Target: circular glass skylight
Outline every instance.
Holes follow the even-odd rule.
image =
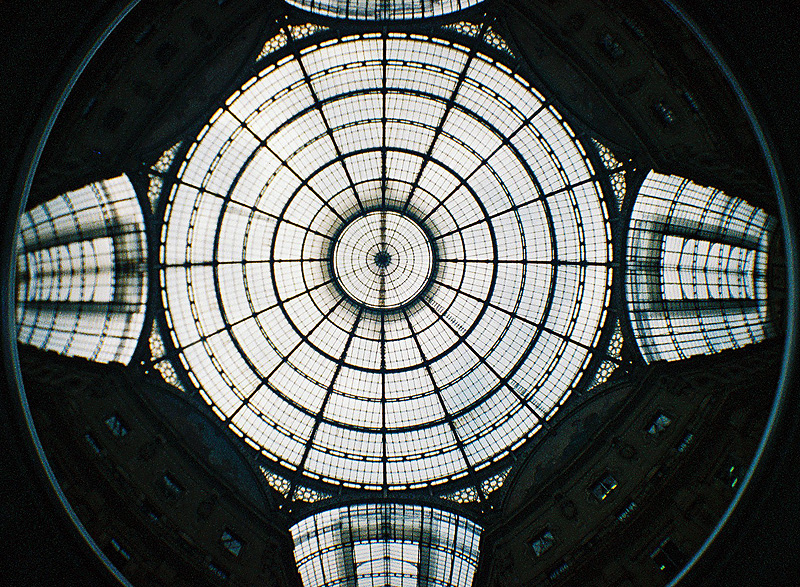
[[[384,209],[377,211],[367,212],[348,223],[339,236],[333,239],[332,263],[334,280],[355,303],[364,305],[372,309],[384,311],[395,309],[414,300],[430,282],[434,265],[434,256],[431,241],[420,226],[402,212]]]
[[[310,478],[367,489],[421,487],[472,475],[505,457],[536,433],[568,396],[588,364],[608,302],[610,279],[609,230],[597,180],[577,138],[555,109],[519,75],[474,47],[417,35],[377,33],[327,40],[301,47],[265,68],[226,101],[196,138],[180,168],[165,213],[159,272],[167,323],[183,370],[220,418],[276,464]]]

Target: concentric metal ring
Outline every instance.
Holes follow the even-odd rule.
[[[335,39],[304,47],[268,67],[231,96],[201,131],[180,170],[165,213],[160,262],[166,316],[183,370],[220,417],[276,463],[317,480],[371,489],[421,487],[474,474],[521,446],[564,401],[589,363],[608,300],[610,275],[608,226],[598,184],[580,143],[558,113],[521,77],[479,50],[440,39],[386,32]]]
[[[356,218],[345,226],[334,245],[332,256],[333,275],[337,283],[353,301],[373,309],[383,311],[394,310],[415,300],[430,282],[435,264],[433,247],[425,232],[414,220],[398,212],[381,210],[369,212]]]

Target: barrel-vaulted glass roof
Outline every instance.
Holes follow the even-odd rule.
[[[415,505],[385,504],[359,504],[321,512],[306,518],[291,528],[298,568],[305,587],[355,586],[360,587],[416,587],[422,585],[441,587],[471,587],[477,566],[481,527],[466,518],[441,510]]]
[[[133,186],[127,176],[123,175],[67,192],[21,215],[17,247],[17,336],[19,341],[63,354],[82,357],[103,363],[113,361],[128,364],[133,354],[144,323],[147,286],[145,229],[143,216]]]
[[[220,418],[276,464],[313,479],[367,489],[420,487],[472,475],[498,461],[531,437],[568,397],[589,363],[609,298],[610,266],[609,228],[599,186],[581,143],[551,103],[475,40],[471,47],[429,36],[384,32],[295,44],[234,93],[203,128],[181,164],[165,210],[159,266],[166,321],[182,368]]]
[[[628,237],[627,270],[626,282],[631,324],[643,356],[647,361],[683,359],[693,355],[711,353],[759,342],[774,335],[774,326],[767,307],[767,256],[770,239],[775,229],[775,219],[744,201],[730,196],[718,189],[698,185],[687,179],[651,171],[640,189],[632,211]]]
[[[325,16],[353,20],[401,20],[427,18],[449,14],[478,4],[483,0],[287,0],[289,4],[293,5],[313,13]]]

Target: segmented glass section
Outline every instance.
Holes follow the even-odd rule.
[[[127,175],[122,175],[63,194],[21,215],[17,260],[17,313],[18,341],[66,355],[83,357],[99,362],[118,362],[126,364],[130,361],[143,325],[147,290],[146,244],[142,211]]]
[[[477,564],[481,527],[467,519],[448,512],[427,507],[399,504],[362,504],[322,512],[305,519],[291,528],[295,546],[294,554],[304,587],[336,587],[348,585],[363,587],[415,587],[422,585],[445,587],[471,587]]]
[[[700,186],[684,178],[651,172],[643,183],[633,207],[628,242],[627,293],[631,321],[640,350],[647,361],[682,359],[693,355],[713,353],[758,342],[773,335],[774,329],[767,316],[767,293],[766,274],[768,241],[776,222],[763,211],[717,189]]]

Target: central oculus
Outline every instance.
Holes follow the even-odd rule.
[[[398,211],[380,210],[365,213],[348,222],[335,240],[331,259],[334,278],[341,289],[354,302],[376,310],[392,310],[404,307],[416,299],[432,279],[434,264],[434,253],[431,241],[423,228],[412,218]]]

